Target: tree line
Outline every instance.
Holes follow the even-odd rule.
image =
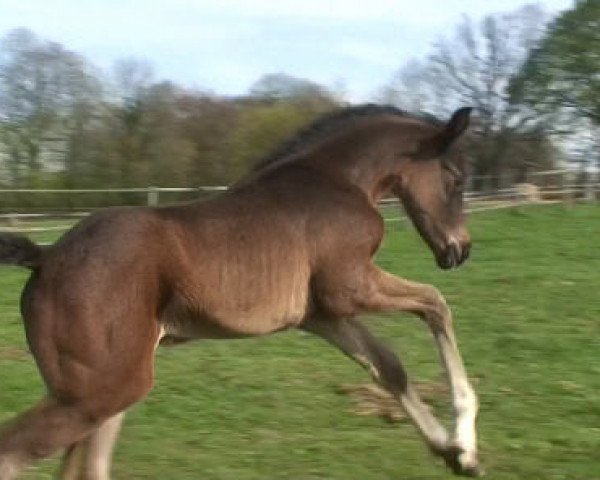
[[[8,34],[2,41],[2,62],[0,66],[0,141],[3,147],[3,171],[1,183],[6,186],[72,188],[110,187],[183,186],[226,184],[237,178],[251,162],[293,131],[316,116],[335,107],[338,103],[332,94],[314,83],[281,75],[267,75],[255,83],[248,97],[226,98],[181,87],[170,81],[154,81],[150,66],[138,60],[130,59],[119,61],[110,75],[105,75],[79,55],[54,42],[42,40],[29,31],[20,29]]]
[[[149,64],[135,59],[120,60],[109,74],[98,69],[82,56],[58,43],[41,38],[27,29],[16,29],[0,39],[0,188],[72,188],[223,185],[233,182],[286,137],[321,114],[346,104],[339,94],[312,81],[281,74],[267,74],[255,82],[246,95],[232,98],[183,87],[167,80],[156,81]],[[555,139],[573,138],[571,149],[580,160],[600,162],[596,140],[600,121],[600,33],[600,3],[596,0],[578,0],[572,9],[550,20],[540,7],[529,5],[510,13],[490,15],[477,22],[465,17],[451,37],[440,38],[426,57],[410,61],[377,93],[377,101],[393,104],[410,111],[426,111],[444,119],[459,104],[476,107],[476,123],[467,146],[474,172],[480,180],[488,176],[497,187],[503,175],[519,181],[526,180],[528,172],[554,167],[562,158]],[[482,180],[474,188],[487,187]]]

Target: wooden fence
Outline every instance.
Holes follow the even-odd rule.
[[[87,215],[99,208],[109,205],[143,205],[154,206],[183,198],[194,198],[212,195],[227,190],[226,186],[201,186],[196,188],[168,188],[160,187],[107,189],[0,189],[0,230],[25,233],[32,232],[61,231],[70,228],[74,221]],[[553,170],[529,175],[530,182],[518,184],[493,191],[467,192],[465,196],[468,211],[475,212],[511,207],[528,203],[566,202],[580,200],[600,200],[600,182],[590,177],[584,182],[575,183],[576,173],[570,170]],[[88,195],[101,196],[110,194],[115,201],[87,205],[83,200],[63,202],[55,199],[49,202],[53,207],[40,211],[40,201],[35,200],[36,195],[43,199],[65,196],[70,198]],[[26,195],[35,208],[12,208],[6,198]],[[393,216],[385,215],[386,221],[401,221],[405,218],[400,215],[401,210],[397,208]],[[386,199],[381,202],[383,208],[397,204],[397,199]]]

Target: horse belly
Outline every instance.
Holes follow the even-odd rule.
[[[296,271],[294,275],[280,276],[249,276],[237,279],[235,275],[225,276],[190,301],[190,296],[186,295],[167,307],[162,316],[168,334],[190,338],[232,338],[248,336],[263,335],[294,327],[303,321],[307,314],[309,299],[309,271]]]

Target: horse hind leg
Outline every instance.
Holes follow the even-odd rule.
[[[433,452],[444,459],[445,463],[457,474],[472,476],[478,476],[480,472],[472,469],[465,469],[458,459],[463,452],[461,448],[455,444],[446,430],[433,415],[429,407],[422,402],[415,388],[409,381],[405,370],[397,356],[386,346],[372,335],[362,323],[355,319],[312,319],[300,327],[320,336],[367,369],[375,381],[397,398]]]
[[[150,391],[153,381],[154,348],[159,334],[158,327],[148,332],[147,338],[136,336],[119,336],[118,349],[106,352],[95,368],[82,365],[81,359],[76,360],[66,354],[56,364],[60,366],[50,379],[46,378],[51,394],[36,406],[23,414],[0,430],[0,480],[12,480],[31,462],[45,458],[60,450],[78,443],[100,428],[106,421],[142,398]],[[107,459],[108,442],[100,442],[96,444],[92,441],[91,447]],[[108,423],[107,430],[116,432],[117,428],[108,428],[116,424],[116,420]],[[56,394],[52,387],[58,384],[64,387]],[[112,436],[108,434],[95,437],[101,440]],[[101,463],[93,467],[99,472],[103,468]],[[133,342],[126,341],[133,338]]]
[[[86,454],[88,440],[87,438],[72,445],[66,449],[63,456],[59,474],[56,477],[62,480],[79,480],[81,475]]]
[[[62,480],[109,480],[112,456],[124,416],[124,411],[105,421],[101,426],[86,438],[68,448],[64,454],[59,477]]]
[[[57,451],[85,441],[86,437],[92,435],[88,442],[85,454],[85,472],[99,473],[102,480],[107,478],[110,455],[117,431],[117,420],[108,420],[129,405],[142,398],[149,389],[149,385],[143,389],[129,390],[127,402],[123,404],[117,388],[113,385],[110,391],[115,394],[118,404],[103,404],[100,411],[97,406],[85,400],[67,402],[48,397],[35,407],[26,412],[0,430],[0,480],[13,480],[29,463],[48,457]],[[77,447],[71,454],[81,455],[77,451]],[[126,388],[123,384],[117,387]],[[109,423],[104,426],[106,419]],[[98,430],[98,437],[94,434]]]
[[[82,437],[94,427],[94,421],[76,406],[63,403],[52,398],[46,398],[37,405],[11,422],[0,431],[0,480],[13,480],[31,461],[49,456],[57,449]]]

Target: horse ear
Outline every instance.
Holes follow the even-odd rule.
[[[470,115],[472,107],[464,107],[455,111],[450,119],[433,138],[429,137],[420,142],[418,158],[434,158],[445,152],[456,139],[461,136],[468,127]]]
[[[464,107],[455,111],[450,119],[437,139],[439,152],[440,154],[447,149],[456,139],[460,137],[469,126],[470,116],[472,109],[471,107]]]

